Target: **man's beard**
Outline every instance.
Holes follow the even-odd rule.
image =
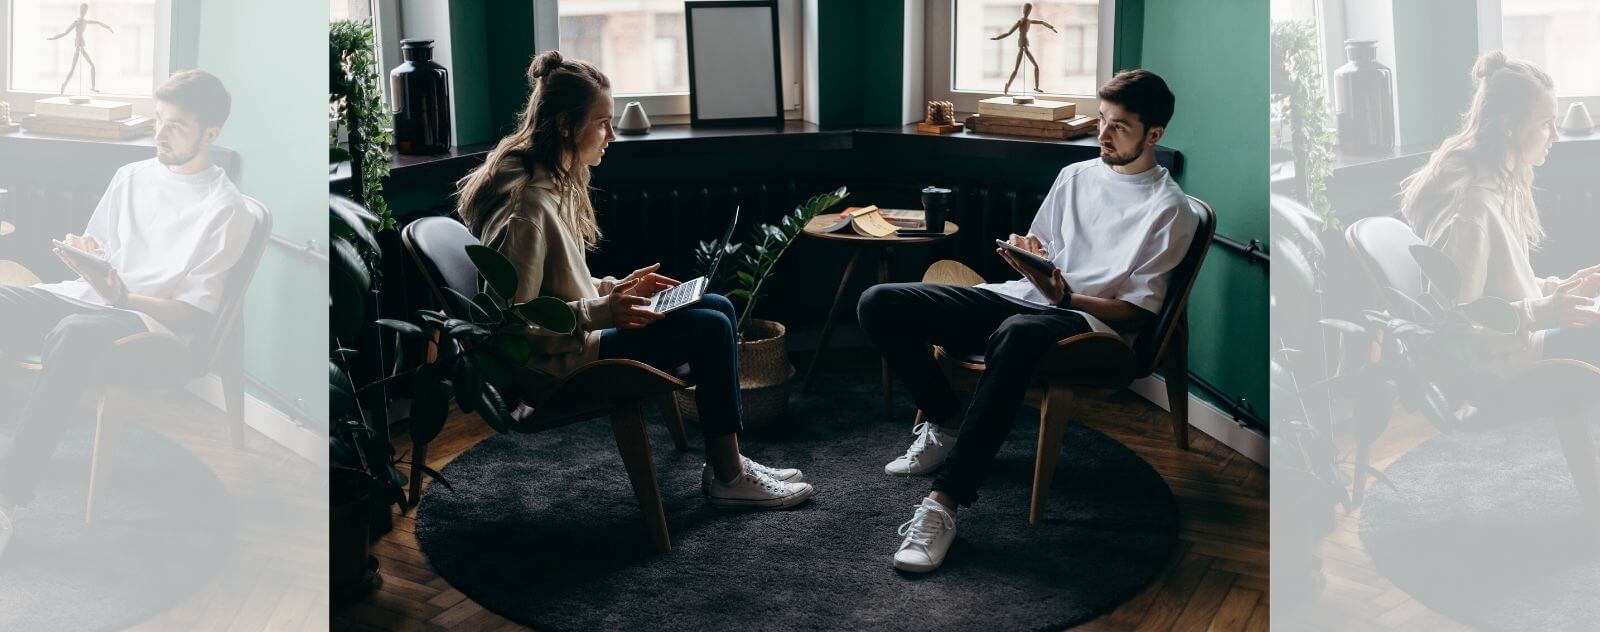
[[[1107,165],[1114,166],[1124,166],[1138,160],[1142,155],[1145,150],[1145,146],[1141,143],[1134,152],[1126,156],[1117,154],[1109,148],[1102,146],[1102,151],[1101,158]]]
[[[201,141],[196,141],[189,149],[188,153],[163,153],[159,145],[157,148],[157,158],[159,162],[165,165],[180,165],[185,164],[195,159],[201,151]]]

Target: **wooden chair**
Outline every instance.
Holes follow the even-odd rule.
[[[1037,523],[1044,518],[1051,481],[1070,419],[1072,403],[1079,392],[1104,397],[1153,372],[1159,365],[1164,372],[1175,441],[1180,450],[1188,450],[1188,390],[1186,301],[1215,232],[1214,214],[1208,204],[1191,196],[1190,201],[1199,221],[1196,232],[1180,264],[1172,271],[1167,295],[1153,323],[1130,346],[1118,335],[1096,332],[1075,335],[1059,341],[1039,362],[1026,402],[1040,411],[1040,426],[1029,515],[1029,523]],[[982,353],[963,354],[934,345],[934,354],[958,388],[972,389],[986,366]],[[978,273],[956,261],[944,260],[933,263],[924,275],[922,282],[972,286],[985,281]],[[918,410],[916,423],[922,422],[923,412]]]
[[[169,333],[142,332],[115,341],[100,365],[102,387],[90,394],[96,411],[96,424],[84,521],[93,524],[97,502],[110,478],[111,458],[119,442],[123,420],[114,413],[134,396],[155,389],[182,389],[189,381],[214,371],[221,380],[225,412],[229,420],[231,440],[236,449],[244,446],[243,300],[266,248],[273,224],[267,207],[256,199],[245,197],[246,207],[255,224],[239,261],[230,270],[212,325],[197,333],[187,342]],[[19,285],[37,283],[39,279],[25,269],[10,262],[0,262],[1,281]],[[35,375],[43,369],[42,358],[36,354],[11,360],[14,367]]]
[[[1589,513],[1600,518],[1600,473],[1590,424],[1585,414],[1593,405],[1600,390],[1600,368],[1576,360],[1557,359],[1538,361],[1502,382],[1499,388],[1472,402],[1482,408],[1479,423],[1466,427],[1469,431],[1490,426],[1484,420],[1555,418],[1562,448],[1581,500]],[[1410,246],[1424,243],[1407,224],[1393,217],[1370,217],[1355,222],[1346,231],[1346,240],[1374,290],[1389,287],[1409,297],[1419,298],[1425,293],[1425,276],[1410,251]],[[1357,505],[1363,497],[1370,464],[1370,448],[1377,437],[1357,444],[1352,494]],[[1396,308],[1385,297],[1379,303],[1391,310]]]
[[[660,553],[670,551],[671,543],[650,446],[640,409],[649,401],[659,406],[678,451],[687,449],[686,435],[670,393],[690,386],[689,382],[637,361],[622,359],[607,359],[586,364],[561,380],[555,388],[538,394],[527,393],[523,399],[535,412],[516,428],[521,432],[538,432],[600,417],[609,417],[615,439],[653,544]],[[403,243],[447,313],[465,319],[465,307],[442,291],[446,286],[470,297],[480,292],[479,274],[464,248],[479,243],[462,224],[446,217],[430,217],[414,221],[402,231]],[[425,463],[427,444],[414,445],[413,463]],[[412,497],[420,490],[421,468],[411,468]]]

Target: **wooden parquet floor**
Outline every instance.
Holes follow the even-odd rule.
[[[1073,629],[1085,631],[1132,630],[1177,630],[1260,631],[1268,629],[1268,477],[1266,469],[1198,431],[1193,432],[1190,451],[1177,451],[1165,412],[1125,391],[1104,402],[1083,402],[1079,419],[1130,447],[1162,473],[1177,497],[1181,513],[1181,536],[1164,571],[1145,591],[1104,616]],[[481,607],[434,572],[418,545],[411,514],[395,513],[395,529],[374,546],[385,579],[382,589],[333,613],[334,630],[529,630]],[[456,413],[429,449],[428,464],[436,470],[494,431],[475,417]],[[402,433],[395,439],[398,454],[409,454],[409,440]],[[1018,520],[1024,519],[1026,508],[1018,507]]]
[[[1377,570],[1360,539],[1361,508],[1351,511],[1337,510],[1333,533],[1318,545],[1317,554],[1322,559],[1326,588],[1314,601],[1290,608],[1281,603],[1277,622],[1280,628],[1313,632],[1340,631],[1426,630],[1448,632],[1474,629],[1430,609],[1393,584]],[[1390,427],[1373,446],[1372,465],[1381,472],[1415,446],[1436,435],[1438,431],[1419,416],[1398,411]],[[1336,440],[1343,455],[1353,454],[1354,445],[1345,434]],[[1380,483],[1374,480],[1367,485],[1369,491]]]
[[[224,415],[186,392],[144,396],[125,409],[132,421],[161,433],[185,448],[216,473],[233,498],[239,513],[237,546],[217,577],[169,611],[131,629],[142,632],[178,630],[281,631],[329,629],[327,538],[327,469],[316,466],[254,430],[247,430],[244,450],[233,448]],[[5,407],[16,402],[0,402]]]

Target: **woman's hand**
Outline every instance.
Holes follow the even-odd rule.
[[[1570,292],[1572,293],[1593,298],[1600,295],[1600,265],[1595,265],[1576,272],[1572,275],[1558,283],[1558,287],[1571,285],[1575,288]]]
[[[1591,296],[1600,284],[1600,277],[1592,274],[1585,276],[1579,274],[1559,284],[1551,295],[1531,300],[1528,307],[1536,329],[1563,328],[1573,329],[1585,327],[1600,321],[1600,311],[1596,311],[1596,299]]]
[[[649,310],[650,299],[633,293],[643,280],[631,274],[630,277],[617,284],[606,300],[606,306],[611,316],[613,324],[619,329],[640,329],[662,318],[664,314]]]
[[[653,296],[662,290],[679,285],[679,281],[670,278],[656,273],[661,264],[657,263],[635,271],[620,281],[618,286],[633,281],[638,281],[628,293],[631,295],[648,298]]]

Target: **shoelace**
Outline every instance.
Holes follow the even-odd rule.
[[[897,531],[899,535],[906,537],[907,542],[923,547],[927,547],[932,539],[951,526],[951,518],[946,512],[940,511],[936,512],[926,505],[918,504],[913,518],[902,524]],[[928,519],[928,513],[937,513],[938,519],[933,521]]]
[[[788,491],[782,484],[775,479],[765,474],[748,470],[743,474],[770,491],[781,494]]]
[[[909,460],[915,461],[926,448],[930,444],[943,447],[943,443],[938,438],[936,429],[927,420],[913,427],[913,434],[918,436],[904,456]]]
[[[776,469],[756,462],[746,457],[742,457],[744,465],[747,470],[751,470],[776,480],[778,478]]]

